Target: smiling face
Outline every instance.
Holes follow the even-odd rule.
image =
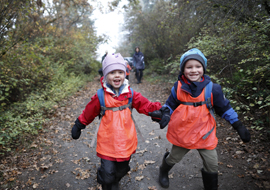
[[[202,75],[203,77],[204,71],[202,64],[199,61],[195,60],[191,60],[193,59],[189,60],[188,60],[185,65],[184,70],[184,76],[192,82],[200,82],[201,80]]]
[[[121,70],[114,70],[110,72],[109,72],[106,77],[108,83],[115,89],[119,89],[123,83],[125,79],[125,72]]]

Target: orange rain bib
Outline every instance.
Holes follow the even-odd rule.
[[[97,146],[96,151],[100,154],[114,158],[127,158],[131,156],[135,151],[137,147],[137,135],[134,123],[131,116],[131,112],[129,108],[124,109],[120,111],[120,110],[116,111],[108,110],[105,111],[105,115],[102,117],[97,136]],[[115,100],[112,96],[105,92],[104,95],[105,103],[105,107],[119,107],[128,104],[128,100],[122,101]]]
[[[192,105],[188,105],[180,104],[174,111],[171,116],[171,118],[168,126],[167,137],[168,141],[177,146],[182,147],[188,149],[207,149],[212,150],[217,146],[218,140],[216,136],[216,125],[215,118],[210,114],[209,110],[205,104],[195,107]],[[205,88],[199,96],[195,98],[191,96],[187,93],[181,89],[182,84],[178,80],[177,99],[182,102],[198,102],[205,101],[204,92]],[[207,138],[203,139],[204,135],[206,135],[212,128],[213,130]]]

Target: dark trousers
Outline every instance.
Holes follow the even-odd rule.
[[[122,177],[124,177],[130,169],[129,165],[129,161],[120,162],[105,160],[106,159],[101,159],[101,165],[98,169],[97,175],[97,179],[98,183],[103,184],[111,184],[120,181]]]
[[[143,69],[136,69],[136,77],[138,82],[140,83],[143,75]]]
[[[126,79],[129,80],[129,75],[126,75]]]

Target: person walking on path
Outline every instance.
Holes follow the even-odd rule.
[[[97,145],[96,149],[97,155],[101,160],[101,164],[97,171],[97,179],[98,183],[102,184],[102,190],[115,190],[119,189],[119,182],[127,173],[130,169],[129,163],[131,158],[131,155],[134,154],[137,148],[137,135],[134,122],[131,115],[131,107],[136,109],[139,113],[148,115],[148,112],[152,112],[158,110],[163,106],[158,102],[151,102],[139,93],[130,88],[128,81],[125,77],[126,75],[126,64],[121,54],[117,53],[118,54],[108,54],[102,63],[104,76],[100,79],[102,88],[92,97],[90,102],[86,106],[82,113],[76,120],[71,132],[72,138],[77,140],[80,136],[82,128],[83,129],[94,120],[94,118],[98,116],[102,113],[101,120],[97,135]],[[102,89],[103,99],[100,99],[100,91]]]
[[[126,66],[127,66],[126,73],[126,79],[129,80],[129,76],[132,69],[129,64],[129,62],[125,60]]]
[[[250,133],[238,118],[237,114],[231,106],[229,100],[226,99],[219,84],[212,83],[210,77],[205,74],[207,63],[207,59],[201,51],[195,48],[193,48],[182,55],[180,59],[180,73],[177,80],[171,90],[171,93],[163,107],[159,110],[149,114],[150,116],[162,118],[159,122],[161,130],[168,124],[167,137],[168,141],[172,143],[171,151],[164,154],[162,163],[159,170],[159,182],[162,187],[167,188],[169,187],[169,182],[168,173],[176,163],[180,162],[186,153],[191,149],[197,149],[203,161],[203,167],[201,170],[203,182],[205,190],[216,190],[218,187],[218,158],[216,148],[218,141],[216,134],[216,123],[213,109],[220,116],[229,122],[238,133],[243,142],[250,142]],[[207,92],[211,92],[207,101],[206,98],[205,99]]]
[[[139,47],[136,47],[135,50],[135,52],[133,56],[133,66],[134,66],[136,70],[135,71],[137,82],[137,84],[141,83],[142,78],[143,74],[143,70],[145,69],[144,60],[144,56],[142,52],[141,52]]]

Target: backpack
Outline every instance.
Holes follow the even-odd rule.
[[[105,105],[104,90],[105,89],[102,88],[98,89],[97,93],[101,108],[100,117],[101,118],[104,114],[105,116],[105,111],[108,110],[116,111],[121,110],[128,108],[132,111],[132,102],[133,94],[133,90],[134,89],[130,88],[132,95],[129,99],[128,102],[128,104],[118,107],[105,107]]]
[[[174,86],[171,91],[171,92],[176,101],[180,104],[188,105],[195,106],[193,107],[201,106],[205,104],[206,104],[207,108],[208,108],[210,113],[214,118],[215,119],[214,111],[213,106],[211,100],[211,96],[213,85],[212,81],[211,81],[206,85],[205,90],[205,101],[199,102],[182,102],[177,99],[176,90],[175,91]],[[206,139],[214,129],[215,125],[208,133],[204,135],[203,139]]]

